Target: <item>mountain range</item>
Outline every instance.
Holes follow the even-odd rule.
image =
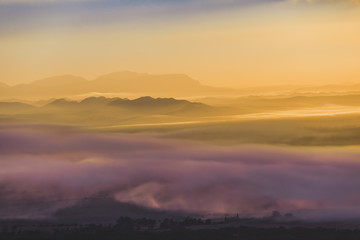
[[[153,75],[124,71],[122,72],[116,72],[101,76],[93,80],[88,80],[78,76],[66,75],[51,77],[39,80],[26,84],[21,84],[13,86],[9,86],[0,82],[0,93],[1,99],[9,99],[14,98],[23,99],[28,98],[32,99],[47,98],[55,98],[94,93],[104,94],[109,93],[121,95],[122,94],[134,94],[140,96],[149,95],[167,97],[195,96],[204,94],[219,93],[229,93],[234,92],[234,90],[223,88],[219,88],[203,85],[199,82],[185,75],[181,74]]]
[[[62,98],[54,100],[42,106],[38,106],[17,102],[0,102],[0,107],[1,111],[0,118],[0,122],[6,123],[27,122],[65,124],[100,125],[125,123],[146,122],[169,121],[174,121],[179,118],[186,119],[217,115],[224,111],[222,108],[214,107],[201,103],[171,98],[154,98],[147,96],[131,100],[124,98],[89,97],[79,101],[73,101]]]
[[[121,71],[100,76],[92,80],[88,80],[80,76],[68,75],[55,76],[35,81],[25,84],[20,84],[12,86],[0,82],[0,101],[14,101],[21,100],[22,102],[40,100],[74,97],[78,99],[83,99],[84,97],[97,95],[100,96],[106,96],[129,97],[134,98],[144,96],[185,98],[190,97],[200,98],[205,97],[235,97],[241,95],[285,94],[294,95],[305,95],[314,96],[338,93],[348,93],[357,94],[360,90],[360,84],[336,84],[320,86],[299,86],[295,85],[273,86],[254,87],[238,89],[230,88],[215,87],[204,85],[184,74],[149,74],[126,71]]]
[[[139,112],[144,113],[152,112],[156,112],[164,114],[169,113],[174,113],[180,111],[190,111],[199,110],[203,111],[212,109],[213,108],[205,104],[196,102],[192,102],[185,100],[180,100],[172,98],[153,98],[149,96],[145,96],[135,99],[131,100],[126,98],[117,98],[95,97],[90,97],[86,98],[79,102],[75,101],[71,101],[64,99],[57,99],[42,107],[45,108],[53,107],[62,108],[78,108],[85,109],[89,108],[91,109],[111,107],[123,110]]]

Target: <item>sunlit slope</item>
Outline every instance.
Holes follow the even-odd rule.
[[[254,144],[287,145],[302,146],[343,146],[360,145],[360,122],[358,121],[360,114],[339,114],[341,115],[315,116],[301,116],[293,117],[273,118],[265,117],[261,119],[247,118],[235,120],[217,120],[213,119],[207,122],[196,121],[192,122],[186,122],[154,124],[146,124],[118,125],[99,129],[99,130],[109,132],[139,134],[154,134],[160,137],[175,139],[191,140],[223,145]]]
[[[0,102],[0,123],[5,124],[23,123],[52,124],[79,126],[98,131],[112,133],[122,133],[153,134],[159,137],[183,139],[227,145],[248,144],[266,144],[312,146],[337,146],[360,145],[360,95],[335,95],[333,96],[306,96],[286,97],[282,96],[262,97],[245,97],[234,99],[216,99],[220,102],[216,106],[172,98],[163,98],[143,97],[131,100],[122,98],[90,97],[79,101],[58,99],[39,107],[23,103],[9,102]]]
[[[263,96],[259,95],[258,96],[254,95],[246,96],[235,98],[206,98],[200,99],[198,100],[207,104],[219,106],[232,106],[244,111],[258,112],[270,110],[287,110],[289,109],[300,108],[321,107],[333,105],[348,106],[360,106],[360,93],[350,93],[346,94],[344,93],[342,94],[336,94],[332,95],[326,94],[318,94],[314,96],[303,95],[297,94],[293,94],[296,96],[278,95]]]

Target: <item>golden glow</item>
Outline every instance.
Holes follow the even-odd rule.
[[[148,215],[154,207],[157,215],[166,210],[192,212],[201,215],[213,213],[221,215],[242,213],[246,216],[265,216],[270,211],[304,213],[324,215],[324,211],[333,210],[336,216],[344,210],[351,211],[357,219],[359,210],[360,134],[360,9],[351,1],[189,0],[185,1],[96,1],[83,5],[87,0],[67,0],[64,6],[60,0],[14,0],[0,0],[0,6],[7,5],[10,15],[0,9],[0,154],[1,199],[0,219],[25,218],[48,219],[72,219],[72,213],[86,221],[102,211],[95,204],[96,214],[89,212],[87,197],[106,196],[106,201],[97,202],[111,212],[113,204],[107,200],[140,205],[137,211],[145,207]],[[157,6],[151,11],[141,5],[146,2]],[[125,15],[119,14],[119,6],[126,8]],[[74,203],[58,204],[64,199],[70,199]],[[83,8],[93,8],[91,12],[84,15]],[[97,8],[106,2],[105,12]],[[195,8],[203,4],[209,7],[201,10]],[[15,84],[40,79],[27,84]],[[44,207],[39,209],[36,200]],[[231,87],[222,88],[207,85]]]
[[[16,34],[3,36],[0,41],[0,72],[1,82],[12,84],[31,81],[49,76],[68,73],[82,76],[92,79],[104,73],[122,70],[153,73],[185,73],[205,84],[235,86],[298,84],[324,84],[338,82],[356,82],[360,77],[358,66],[360,51],[360,10],[355,7],[314,6],[308,7],[295,4],[280,3],[272,5],[256,7],[245,10],[229,11],[178,21],[173,20],[172,24],[158,23],[134,23],[129,25],[118,23],[111,25],[71,30],[47,30],[36,32]]]

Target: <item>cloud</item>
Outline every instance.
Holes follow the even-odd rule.
[[[358,0],[289,0],[290,2],[297,3],[359,3],[360,1]]]
[[[215,4],[219,5],[240,4],[246,4],[278,2],[287,2],[285,1],[294,2],[309,2],[307,3],[314,2],[359,2],[359,0],[194,0],[176,1],[166,2],[159,0],[155,0],[147,1],[141,0],[129,1],[125,0],[117,1],[111,0],[107,2],[110,2],[119,4],[134,5],[148,4],[169,5],[194,4],[195,5],[210,5]],[[17,4],[21,3],[26,4],[54,3],[72,3],[81,2],[85,3],[90,2],[105,2],[100,0],[0,0],[0,4]]]
[[[190,4],[188,3],[205,4],[215,4],[213,3],[219,4],[240,3],[253,2],[255,1],[243,0],[192,0],[187,0],[183,1],[172,1],[165,4],[176,4],[183,3]],[[36,3],[54,3],[59,2],[57,3],[64,2],[87,2],[102,1],[100,0],[0,0],[0,3],[29,3],[27,4]],[[107,2],[117,2],[121,4],[128,4],[132,2],[133,4],[150,3],[160,4],[164,4],[164,1],[158,0],[154,0],[148,1],[142,0],[126,1],[128,0],[113,1],[111,0]],[[257,0],[254,2],[267,2],[269,1],[263,0]]]
[[[213,22],[219,21],[219,17],[213,13],[230,13],[236,10],[244,9],[248,11],[248,7],[260,6],[264,5],[269,6],[274,3],[285,3],[292,0],[224,0],[226,1],[212,0],[208,1],[202,0],[167,1],[155,0],[135,0],[131,1],[127,0],[110,0],[106,1],[98,0],[66,0],[62,1],[58,0],[0,0],[0,5],[4,5],[4,8],[0,9],[0,23],[1,35],[11,35],[15,33],[27,33],[55,31],[74,30],[87,28],[119,25],[120,26],[126,26],[130,24],[138,24],[143,27],[156,23],[167,24],[176,23],[180,20],[187,22],[191,16],[196,22],[199,16],[214,16]],[[247,15],[243,13],[239,12],[238,15]],[[271,8],[271,11],[278,11]],[[258,14],[263,14],[261,10]]]
[[[98,0],[0,0],[0,4],[17,4],[21,3],[28,4],[33,4],[38,3],[36,4],[43,3],[64,3],[85,2],[89,2],[100,1]]]
[[[121,1],[111,0],[106,1],[98,0],[32,0],[28,1],[22,0],[0,0],[0,5],[4,5],[4,8],[0,9],[0,27],[2,36],[5,34],[10,35],[19,32],[25,33],[32,32],[52,31],[70,30],[86,27],[112,26],[117,24],[121,26],[132,24],[139,24],[142,26],[159,21],[163,24],[168,24],[168,20],[176,21],[182,19],[186,16],[196,17],[200,15],[221,11],[225,9],[233,9],[234,7],[252,5],[265,2],[263,0],[251,1],[246,0],[234,1],[207,1],[187,0],[183,1],[139,0],[119,0]]]
[[[345,214],[341,217],[356,216],[359,212],[360,195],[359,190],[360,175],[359,150],[321,150],[302,148],[277,148],[262,146],[247,146],[232,148],[196,145],[190,142],[156,139],[148,136],[108,135],[83,132],[59,127],[55,128],[38,126],[18,126],[14,128],[0,128],[0,172],[1,180],[0,189],[1,217],[30,217],[49,216],[57,210],[78,203],[81,198],[104,194],[121,203],[129,203],[160,210],[175,210],[197,212],[208,214],[239,213],[249,215],[265,215],[273,210],[290,211],[301,216],[323,212]],[[345,215],[349,210],[353,215]]]

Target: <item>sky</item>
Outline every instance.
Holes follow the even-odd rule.
[[[11,85],[28,82],[55,75],[72,74],[91,79],[107,73],[126,70],[154,74],[183,73],[207,85],[237,87],[267,85],[299,85],[359,82],[360,72],[358,67],[360,52],[360,8],[358,1],[334,0],[292,1],[282,0],[186,0],[182,1],[148,0],[62,0],[0,0],[0,81]]]

